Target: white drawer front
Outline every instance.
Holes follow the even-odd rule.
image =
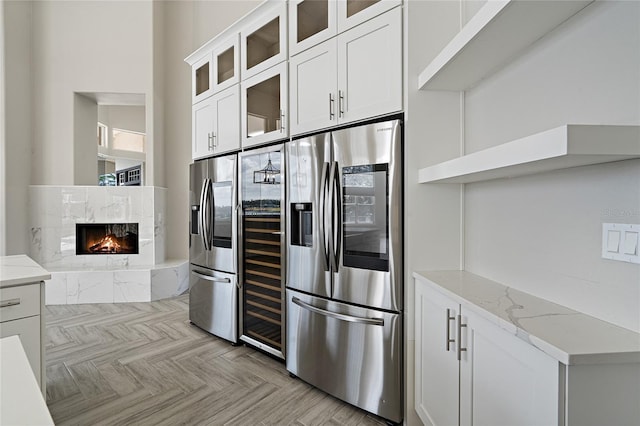
[[[4,322],[36,315],[40,315],[40,283],[0,289],[0,322]]]

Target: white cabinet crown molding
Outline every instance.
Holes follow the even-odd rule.
[[[419,75],[418,88],[422,90],[468,90],[493,72],[502,67],[524,50],[565,21],[591,3],[594,0],[552,1],[489,0],[478,12],[444,48]]]
[[[640,157],[640,126],[606,125],[577,125],[569,124],[552,129],[476,152],[420,169],[418,173],[418,183],[468,183],[508,177],[512,177],[574,167],[631,159]]]

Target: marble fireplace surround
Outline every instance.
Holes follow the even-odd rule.
[[[142,302],[161,299],[184,293],[188,288],[188,260],[165,260],[165,241],[166,189],[152,186],[111,187],[89,186],[51,186],[35,185],[29,187],[30,235],[30,256],[51,273],[52,277],[45,285],[46,304]],[[76,223],[138,223],[139,254],[89,255],[76,255]]]

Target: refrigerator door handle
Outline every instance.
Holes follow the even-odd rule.
[[[344,321],[363,324],[370,325],[380,326],[384,326],[384,320],[381,318],[371,318],[359,317],[337,313],[322,309],[311,305],[301,300],[296,297],[292,297],[292,302],[297,305],[312,312],[328,317]]]
[[[210,205],[212,209],[211,214],[211,224],[210,222],[211,227],[208,233],[209,239],[209,245],[210,249],[213,249],[214,241],[213,243],[214,238],[215,228],[215,193],[213,189],[213,182],[210,178],[208,188],[209,193]]]
[[[324,271],[328,271],[330,266],[330,259],[328,235],[326,223],[327,211],[327,194],[328,190],[327,177],[327,172],[330,164],[324,161],[322,169],[321,180],[322,185],[320,193],[320,205],[319,209],[320,217],[320,233],[322,237],[324,267]]]
[[[341,209],[342,203],[341,191],[338,173],[338,162],[333,162],[331,169],[329,180],[330,189],[329,190],[329,200],[331,211],[331,231],[333,252],[331,257],[332,271],[337,272],[339,268],[339,262],[341,247],[341,233],[342,223],[341,216],[342,212]]]
[[[240,204],[236,204],[235,208],[235,212],[238,224],[242,224],[242,218],[243,212],[241,208]],[[236,240],[238,244],[238,251],[237,249],[238,257],[243,251],[243,250],[240,245],[241,245],[240,240],[241,242],[242,234],[241,234],[237,236]],[[242,284],[243,279],[241,279],[242,275],[243,274],[239,274],[237,278],[238,278],[236,282],[236,287],[240,290],[242,289],[243,283]]]
[[[199,214],[200,224],[200,231],[203,244],[205,251],[209,250],[207,238],[206,239],[207,233],[206,210],[207,193],[208,183],[208,178],[205,178],[201,191],[200,200],[200,210]]]
[[[224,283],[229,283],[231,282],[230,278],[221,278],[213,277],[208,275],[202,274],[196,271],[192,271],[192,274],[200,278],[208,281]]]

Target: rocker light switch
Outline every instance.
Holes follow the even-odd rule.
[[[607,251],[611,253],[618,253],[619,249],[620,237],[620,231],[610,230],[609,230],[607,234]]]
[[[638,255],[638,236],[639,236],[638,232],[625,232],[624,236],[624,240],[622,246],[622,253],[628,255]]]
[[[640,264],[640,255],[639,251],[640,239],[640,225],[635,224],[603,223],[602,236],[602,258],[619,261]]]

